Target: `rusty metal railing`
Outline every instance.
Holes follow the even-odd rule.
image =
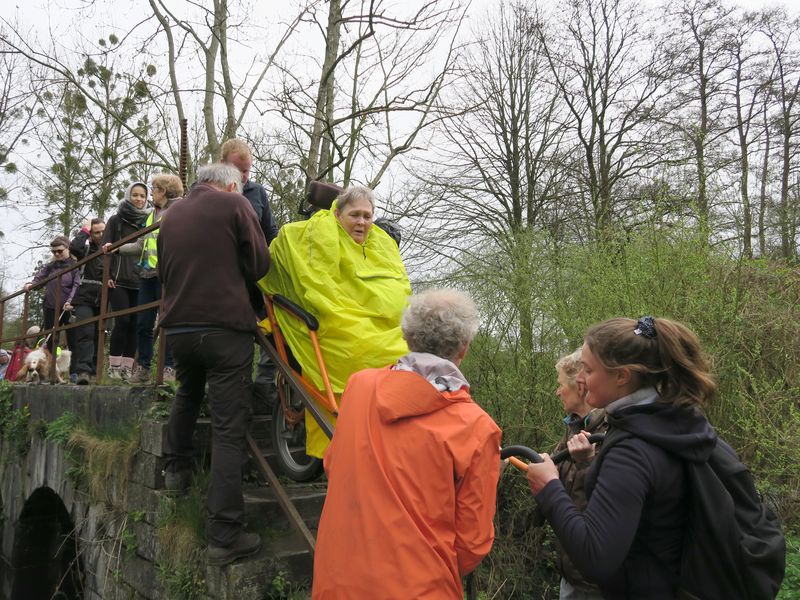
[[[110,264],[112,253],[120,247],[137,239],[159,228],[161,223],[157,222],[120,239],[109,246],[106,252],[100,250],[49,276],[27,290],[23,289],[0,298],[0,345],[10,342],[21,346],[28,340],[50,335],[54,340],[58,339],[60,332],[97,322],[98,328],[96,343],[97,360],[96,365],[96,372],[98,379],[102,376],[105,359],[105,322],[110,319],[125,316],[154,308],[162,309],[160,300],[122,310],[112,311],[108,309],[108,282],[110,278]],[[98,315],[72,323],[61,324],[60,314],[63,305],[61,295],[61,278],[69,272],[79,269],[96,258],[103,258],[103,271],[100,304]],[[55,315],[53,327],[41,330],[34,335],[26,335],[30,317],[30,294],[44,288],[53,280],[57,280],[55,295]],[[9,301],[24,295],[19,335],[6,338],[4,334],[6,307]],[[165,352],[165,336],[162,328],[158,329],[158,351],[155,355],[156,359],[156,385],[163,384],[163,371]],[[49,376],[50,381],[54,383],[57,379],[55,361],[53,359]]]

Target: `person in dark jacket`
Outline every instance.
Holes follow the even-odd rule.
[[[102,289],[103,261],[102,256],[98,256],[83,265],[80,284],[72,301],[77,322],[99,315]],[[96,360],[97,322],[74,328],[75,347],[73,351],[71,370],[76,376],[76,382],[80,385],[87,385],[95,374]],[[102,219],[95,218],[86,222],[70,243],[70,252],[79,260],[99,252],[106,225]]]
[[[44,330],[54,327],[58,313],[59,325],[68,324],[72,307],[71,302],[80,282],[80,273],[76,270],[71,270],[60,277],[60,294],[59,305],[56,307],[56,299],[59,282],[58,278],[48,281],[45,287],[45,295],[43,311]],[[54,274],[75,264],[76,260],[69,253],[69,240],[64,236],[58,236],[50,242],[50,251],[53,255],[52,260],[48,262],[36,273],[31,282],[24,284],[23,289],[27,291],[40,282]],[[57,337],[49,334],[47,346],[49,351],[54,355],[57,344]],[[73,330],[67,330],[67,343],[70,348],[74,347]]]
[[[247,282],[263,278],[269,267],[269,253],[254,212],[245,198],[238,191],[242,188],[239,172],[229,165],[214,164],[199,168],[197,182],[185,198],[171,207],[163,217],[157,242],[159,275],[162,283],[163,312],[160,318],[176,361],[178,386],[167,429],[165,483],[168,491],[179,492],[188,487],[193,457],[192,436],[206,389],[211,412],[212,434],[212,458],[207,498],[208,564],[222,565],[257,552],[260,546],[259,535],[244,531],[245,512],[242,491],[242,465],[252,397],[252,369],[256,315],[250,304]]]
[[[528,466],[528,482],[539,506],[574,565],[586,579],[597,584],[606,599],[646,598],[654,600],[674,600],[690,500],[684,473],[683,461],[706,462],[718,438],[699,407],[713,397],[716,387],[695,335],[682,324],[669,320],[644,317],[638,320],[615,318],[595,326],[587,332],[581,352],[582,367],[577,380],[588,388],[587,402],[595,408],[606,408],[610,436],[616,429],[633,434],[608,448],[601,463],[595,462],[586,477],[587,505],[581,513],[560,482],[557,468],[545,453],[543,463]],[[569,443],[570,452],[589,447],[585,433],[577,433]]]
[[[102,242],[104,247],[128,236],[142,228],[149,213],[145,208],[148,194],[147,184],[140,182],[133,182],[128,188],[116,214],[112,215],[108,220]],[[137,318],[136,313],[115,318],[110,341],[108,378],[128,380],[133,371],[137,345]],[[109,299],[112,310],[117,311],[137,306],[139,285],[138,260],[136,256],[121,256],[117,253],[111,256],[110,277],[107,283],[109,290]]]
[[[118,252],[124,256],[134,256],[138,258],[140,281],[138,305],[148,304],[161,298],[161,284],[158,276],[157,253],[157,239],[159,231],[157,228],[134,241],[119,247]],[[130,379],[130,383],[149,383],[153,350],[153,331],[159,309],[153,308],[137,313],[137,364]],[[154,208],[146,220],[145,228],[159,221],[171,205],[183,196],[183,183],[178,176],[166,172],[155,176],[152,181],[152,195]],[[163,381],[175,381],[173,358],[167,347],[166,352],[163,373]]]
[[[232,138],[222,143],[220,162],[233,166],[240,172],[243,186],[242,193],[249,201],[256,213],[267,244],[268,245],[278,236],[278,227],[274,218],[267,192],[263,186],[250,179],[250,173],[252,166],[252,155],[250,147],[242,139]],[[275,401],[276,391],[274,383],[275,375],[275,368],[265,351],[260,350],[256,379],[254,383],[254,403],[261,411],[268,410]],[[251,302],[260,320],[266,318],[266,310],[262,294],[254,284],[250,284],[249,291]]]

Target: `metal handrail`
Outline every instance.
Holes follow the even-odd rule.
[[[105,359],[105,335],[104,322],[109,319],[145,311],[155,307],[161,309],[161,300],[117,311],[108,311],[108,289],[107,282],[110,278],[110,261],[112,253],[122,246],[146,235],[160,227],[160,220],[151,225],[140,229],[111,244],[106,251],[100,250],[79,260],[75,263],[51,275],[34,285],[28,290],[22,289],[0,298],[0,344],[11,342],[20,345],[29,339],[36,339],[43,335],[57,336],[59,332],[96,322],[98,323],[98,334],[96,342],[97,356],[96,372],[100,377]],[[103,258],[103,271],[99,314],[77,322],[61,325],[59,316],[62,305],[60,280],[62,276],[83,266],[99,257]],[[56,288],[55,309],[56,317],[52,328],[41,330],[36,335],[27,335],[29,311],[29,294],[43,288],[54,279],[59,280]],[[20,335],[7,338],[3,337],[6,302],[24,294]],[[163,383],[164,347],[164,331],[159,328],[158,332],[159,350],[156,356],[157,366],[156,385]],[[51,366],[50,381],[56,382],[56,368],[54,360]]]

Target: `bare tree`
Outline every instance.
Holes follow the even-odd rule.
[[[734,9],[723,4],[721,0],[685,0],[673,10],[668,3],[664,8],[671,11],[676,24],[669,36],[669,46],[676,63],[676,79],[678,86],[674,98],[675,106],[668,119],[689,143],[691,159],[694,164],[696,180],[696,213],[701,227],[709,236],[711,210],[708,187],[711,177],[727,167],[729,162],[723,150],[725,139],[730,127],[729,121],[724,118],[730,106],[729,99],[732,56],[730,50],[734,33],[732,15]]]
[[[292,21],[286,26],[271,53],[261,65],[253,61],[254,73],[248,72],[238,80],[231,64],[231,41],[228,33],[244,27],[245,21],[234,22],[229,0],[212,0],[209,4],[191,3],[200,13],[191,17],[180,16],[162,0],[148,0],[152,11],[167,42],[169,74],[169,92],[172,96],[179,120],[184,118],[183,96],[185,92],[178,83],[177,66],[179,62],[181,49],[189,45],[188,52],[195,52],[202,67],[202,112],[206,144],[200,158],[202,162],[218,154],[221,141],[236,136],[249,111],[253,108],[254,99],[269,70],[274,64],[276,57],[312,6],[318,4],[319,0],[310,1],[302,7]],[[217,103],[222,103],[223,108],[220,128],[217,110]],[[179,47],[175,41],[176,29],[184,39]],[[193,42],[194,50],[187,42]]]
[[[594,226],[600,237],[607,236],[613,225],[616,185],[662,163],[670,144],[659,128],[659,103],[670,91],[665,82],[671,68],[669,57],[651,31],[646,31],[642,14],[633,3],[626,0],[571,0],[560,7],[559,21],[540,33],[553,78],[570,113],[569,125],[583,154],[583,163],[577,174],[590,202]]]
[[[774,71],[770,87],[776,100],[778,113],[777,122],[780,133],[782,162],[778,222],[781,254],[786,260],[798,254],[795,240],[797,227],[796,219],[790,203],[790,181],[792,171],[797,168],[794,164],[797,154],[796,138],[800,119],[800,19],[790,19],[783,8],[775,8],[762,13],[760,21],[760,30],[767,39],[771,48]]]
[[[464,58],[459,70],[459,79],[442,99],[439,110],[443,118],[436,128],[437,145],[428,152],[430,158],[413,165],[420,184],[413,192],[405,195],[405,204],[399,208],[414,230],[418,256],[409,256],[410,265],[424,263],[426,272],[470,288],[475,296],[491,308],[490,326],[507,347],[516,349],[515,359],[518,370],[530,373],[543,328],[541,310],[540,241],[552,234],[575,236],[560,217],[569,173],[569,156],[563,152],[565,129],[561,119],[563,107],[556,87],[547,82],[549,67],[537,32],[542,25],[539,14],[521,2],[507,2],[486,19],[471,53]]]
[[[2,38],[5,34],[0,30],[0,169],[2,173],[0,181],[0,205],[4,205],[10,194],[17,186],[19,165],[14,151],[19,147],[27,145],[37,107],[37,96],[42,85],[37,73],[23,57],[5,44]],[[0,239],[4,233],[0,228]]]
[[[67,58],[61,58],[58,52],[45,46],[14,29],[10,29],[4,32],[0,32],[3,36],[1,40],[8,48],[26,58],[32,65],[40,67],[49,74],[50,83],[70,85],[85,98],[88,103],[103,111],[129,134],[137,138],[140,144],[147,146],[160,163],[166,166],[174,161],[160,149],[156,141],[138,131],[136,122],[131,122],[128,117],[129,104],[108,105],[101,89],[97,89],[90,83],[94,80],[83,76],[87,60],[96,64],[96,55],[104,55],[113,50],[108,49],[76,51]],[[144,99],[140,96],[139,101]]]
[[[286,121],[288,130],[286,138],[297,158],[296,166],[304,171],[307,178],[335,180],[346,185],[354,178],[374,187],[379,183],[393,160],[414,148],[418,135],[437,119],[432,109],[452,70],[455,37],[464,13],[459,1],[453,0],[431,0],[400,7],[381,0],[340,1],[332,0],[325,24],[317,23],[325,39],[325,51],[318,80],[309,82],[289,67],[284,68],[283,89],[274,97],[277,113]]]
[[[32,82],[30,75],[30,69],[21,55],[12,51],[2,49],[0,44],[0,168],[13,172],[17,166],[10,160],[16,146],[24,140],[31,127],[36,105],[36,95],[37,89],[25,84],[26,81]]]
[[[735,127],[739,158],[739,182],[742,216],[741,234],[743,254],[748,258],[753,258],[752,240],[754,223],[752,203],[750,196],[750,163],[751,145],[755,136],[752,132],[757,129],[763,98],[766,93],[766,83],[771,77],[764,78],[761,74],[766,66],[763,60],[763,53],[754,48],[753,39],[755,32],[755,23],[752,15],[739,15],[735,36],[732,37],[729,49],[731,61],[734,109],[733,122]],[[759,226],[759,239],[763,238],[762,226]],[[768,131],[764,130],[763,135],[768,138]],[[763,217],[758,221],[763,224]]]

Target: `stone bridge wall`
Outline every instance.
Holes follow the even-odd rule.
[[[159,553],[159,517],[164,499],[162,489],[164,422],[143,417],[155,400],[153,387],[50,386],[14,385],[14,408],[28,407],[30,414],[30,447],[20,455],[14,439],[0,439],[0,600],[148,600],[175,599],[178,595],[166,589],[156,561]],[[274,580],[283,588],[307,585],[312,570],[311,557],[300,538],[294,534],[270,489],[256,483],[244,493],[249,526],[260,532],[265,544],[258,556],[220,568],[199,563],[201,585],[179,595],[200,600],[261,600],[271,596]],[[132,458],[123,487],[115,484],[116,478],[110,478],[102,491],[105,498],[90,500],[84,483],[77,488],[69,471],[74,467],[63,445],[45,439],[38,424],[52,422],[66,412],[74,413],[84,423],[99,430],[126,429],[141,423],[139,445]],[[315,530],[324,497],[324,485],[310,484],[287,489],[309,527]],[[207,421],[198,423],[194,444],[203,454],[210,448],[210,428]],[[267,428],[262,424],[258,430],[263,434]],[[78,563],[81,569],[69,568]]]
[[[160,458],[140,450],[136,454],[126,490],[116,490],[109,486],[107,502],[91,503],[85,491],[76,488],[67,470],[72,466],[62,445],[48,440],[34,431],[27,452],[20,456],[13,440],[3,439],[0,443],[0,503],[2,510],[0,521],[0,599],[21,600],[44,591],[53,578],[64,578],[65,565],[40,562],[43,554],[64,553],[64,546],[77,542],[80,581],[76,583],[78,597],[88,600],[123,598],[161,598],[156,588],[155,565],[127,554],[120,544],[120,533],[131,510],[155,515],[158,499],[153,490],[160,486]],[[34,426],[38,421],[51,422],[67,411],[74,413],[84,422],[100,429],[133,427],[153,400],[153,388],[118,387],[36,386],[19,385],[14,387],[14,405],[17,409],[28,406]],[[69,541],[52,548],[36,548],[47,541],[42,537]],[[61,560],[75,560],[67,553]],[[72,592],[65,592],[64,598],[72,596]]]

